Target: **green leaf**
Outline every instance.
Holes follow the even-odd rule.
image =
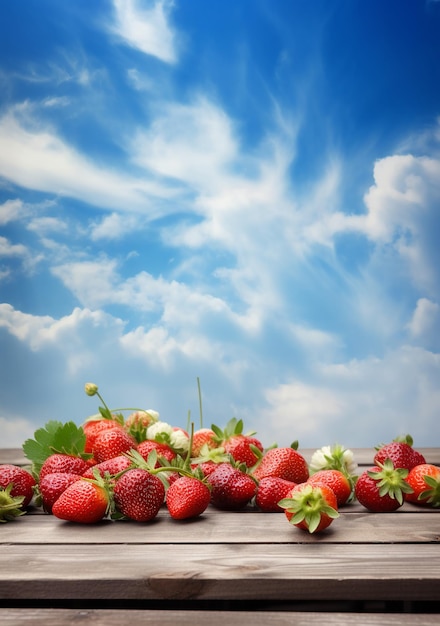
[[[38,475],[45,460],[51,455],[56,453],[69,454],[73,456],[78,456],[86,459],[92,456],[84,452],[86,439],[84,431],[73,422],[64,423],[57,421],[49,421],[44,427],[35,431],[34,435],[34,439],[29,439],[25,441],[22,447],[24,454],[32,463],[32,471],[35,477]]]

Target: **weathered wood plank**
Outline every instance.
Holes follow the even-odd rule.
[[[439,615],[422,614],[388,613],[358,613],[324,612],[261,611],[257,612],[243,611],[238,612],[228,611],[218,611],[137,610],[136,611],[79,609],[2,609],[2,626],[69,626],[80,623],[85,626],[119,626],[129,620],[130,626],[177,626],[196,626],[206,624],[213,626],[224,626],[228,624],[234,624],[258,626],[323,626],[351,626],[355,623],[367,626],[438,626]]]
[[[339,600],[438,601],[438,585],[440,566],[440,544],[409,544],[380,546],[376,544],[354,546],[317,543],[312,544],[264,545],[203,545],[196,549],[194,545],[143,545],[46,545],[36,550],[34,545],[3,545],[0,555],[0,599],[20,599],[152,599],[181,600],[213,599],[242,600]]]
[[[222,543],[226,544],[305,543],[349,543],[353,544],[376,543],[440,543],[440,508],[432,516],[422,512],[407,514],[400,511],[392,514],[375,514],[366,511],[341,515],[326,531],[317,536],[298,530],[289,524],[283,513],[267,514],[245,514],[238,512],[222,512],[209,508],[201,518],[184,522],[172,520],[166,510],[161,510],[156,520],[146,525],[128,521],[120,522],[108,522],[86,526],[64,522],[48,515],[24,516],[1,527],[0,544],[61,544],[142,544],[193,543],[200,550],[203,544]]]
[[[29,465],[29,460],[25,457],[21,448],[1,449],[0,447],[0,463],[10,463],[18,465]],[[375,453],[374,447],[370,448],[352,448],[356,462],[361,466],[371,465],[373,462],[374,453]],[[440,447],[416,447],[425,457],[427,462],[440,465]],[[307,448],[301,449],[300,447],[299,451],[306,459],[309,462],[312,455],[315,449]]]

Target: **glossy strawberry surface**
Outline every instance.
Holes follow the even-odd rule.
[[[33,495],[33,487],[35,486],[36,482],[33,476],[26,470],[14,464],[2,464],[0,467],[0,487],[6,488],[11,482],[13,485],[10,493],[11,497],[23,496],[22,508],[27,507],[31,502]]]

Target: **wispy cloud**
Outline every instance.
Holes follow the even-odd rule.
[[[135,178],[128,174],[98,166],[89,158],[79,152],[57,135],[55,131],[43,127],[32,114],[31,105],[26,104],[15,107],[0,118],[0,136],[3,148],[0,155],[0,175],[22,187],[78,199],[96,206],[121,210],[150,212],[155,215],[160,214],[158,199],[172,197],[175,192],[170,186],[165,187],[152,180]],[[154,206],[151,199],[155,200]]]
[[[114,31],[127,45],[136,49],[145,54],[154,56],[166,63],[173,63],[177,62],[176,34],[169,22],[169,15],[173,4],[168,0],[155,0],[148,2],[148,7],[144,8],[144,4],[138,0],[113,0],[115,15]]]

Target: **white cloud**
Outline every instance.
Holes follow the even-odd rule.
[[[338,364],[316,365],[312,383],[296,380],[267,389],[265,395],[270,410],[262,411],[257,428],[267,437],[272,433],[272,439],[282,438],[286,443],[298,438],[303,446],[319,446],[337,442],[352,446],[373,446],[383,441],[388,441],[401,434],[410,433],[414,438],[416,445],[427,445],[440,437],[440,423],[438,419],[440,367],[440,355],[416,347],[404,346],[396,350],[389,352],[382,359],[375,357]],[[339,441],[343,434],[345,440]]]
[[[41,236],[47,233],[53,232],[54,233],[64,233],[68,231],[68,227],[65,221],[59,218],[46,216],[44,217],[37,217],[30,220],[26,227],[30,231],[34,232]]]
[[[158,215],[158,199],[174,196],[175,191],[161,186],[154,181],[142,180],[97,166],[88,158],[66,143],[51,130],[43,129],[30,114],[31,106],[26,104],[6,113],[0,120],[0,137],[2,144],[0,155],[0,175],[18,185],[35,190],[76,198],[99,207],[115,208],[122,211],[140,211],[154,215]],[[154,207],[151,200],[155,201]]]
[[[17,198],[12,200],[8,200],[1,205],[0,206],[0,225],[4,225],[10,222],[18,219],[22,216],[23,212],[23,202]]]
[[[96,241],[101,240],[114,240],[119,239],[128,233],[132,232],[139,227],[139,221],[136,216],[132,215],[124,214],[114,212],[109,215],[105,216],[100,222],[96,222],[91,225],[91,231],[90,235],[92,240]]]
[[[27,248],[22,244],[13,244],[6,238],[0,235],[0,257],[28,257],[29,252]]]
[[[409,330],[412,336],[418,341],[419,345],[424,345],[429,346],[440,351],[440,305],[426,298],[419,298],[411,320],[408,325]]]
[[[219,190],[223,182],[226,168],[230,166],[237,155],[237,147],[231,121],[221,109],[201,96],[193,104],[164,104],[148,131],[139,132],[133,143],[132,149],[134,163],[168,177],[175,178],[195,186],[199,193],[207,188],[211,191],[214,187]]]
[[[169,23],[169,14],[173,4],[168,0],[155,0],[148,2],[148,8],[144,8],[145,3],[138,0],[113,0],[115,12],[115,22],[113,26],[114,31],[127,45],[136,49],[145,54],[154,56],[164,62],[173,64],[177,61],[176,40],[176,35]]]
[[[10,415],[0,416],[1,444],[3,448],[20,448],[25,440],[29,438],[33,438],[34,433],[36,428],[32,421],[25,418]]]

